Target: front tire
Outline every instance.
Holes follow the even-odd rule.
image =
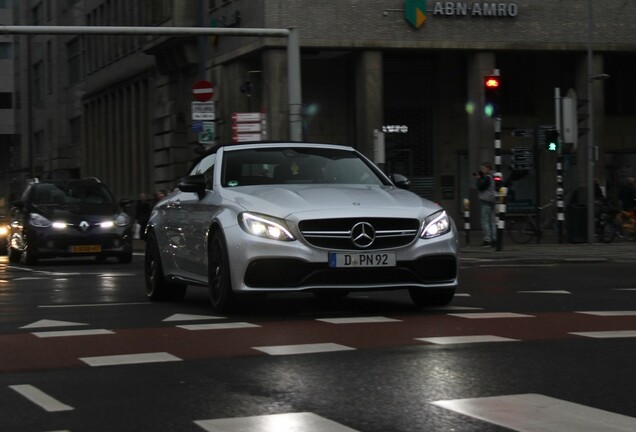
[[[535,232],[534,228],[531,222],[527,219],[522,220],[512,220],[506,221],[508,228],[508,234],[511,240],[516,243],[520,244],[524,244],[529,242],[534,236]]]
[[[128,251],[121,254],[117,257],[118,263],[126,264],[132,262],[133,253],[132,250],[130,251]]]
[[[187,285],[170,283],[166,279],[163,270],[159,248],[154,234],[150,233],[147,235],[144,263],[144,273],[146,289],[146,294],[149,300],[156,301],[182,300],[186,293]]]
[[[21,260],[21,253],[16,249],[10,246],[9,246],[7,250],[8,259],[10,263],[19,263]]]
[[[598,233],[600,241],[605,243],[609,243],[613,241],[615,237],[617,229],[610,215],[604,213],[599,216],[599,220]]]
[[[216,312],[225,312],[231,310],[235,305],[236,301],[236,297],[232,290],[230,275],[230,267],[226,244],[222,233],[216,230],[211,237],[208,250],[208,284],[210,300],[213,308]]]
[[[623,211],[617,215],[616,220],[618,234],[622,239],[632,240],[636,239],[636,227],[633,222],[628,212]]]

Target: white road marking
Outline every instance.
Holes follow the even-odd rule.
[[[534,315],[528,315],[515,313],[501,312],[496,312],[492,313],[469,313],[447,314],[450,316],[454,316],[463,318],[474,319],[488,319],[511,318],[534,318]]]
[[[489,264],[479,265],[480,268],[508,268],[506,267],[514,268],[525,267],[523,268],[542,267],[554,267],[558,265],[554,263],[545,263],[543,264]]]
[[[441,345],[450,344],[476,343],[489,342],[507,342],[518,341],[517,339],[513,339],[491,335],[469,335],[467,336],[434,337],[416,338],[416,340],[437,344],[443,344]]]
[[[43,319],[27,325],[19,327],[23,329],[32,328],[43,328],[56,327],[77,326],[82,326],[89,325],[86,323],[70,322],[66,321],[62,321]]]
[[[317,321],[320,321],[333,324],[344,324],[367,323],[395,322],[401,322],[401,320],[394,319],[380,316],[374,316],[372,317],[355,317],[333,318],[329,318],[317,319]]]
[[[636,419],[634,418],[538,394],[521,394],[515,395],[436,401],[431,403],[437,406],[521,432],[633,432],[636,428]]]
[[[219,323],[215,324],[213,323],[201,324],[183,325],[179,325],[175,326],[186,330],[196,331],[201,330],[225,330],[230,329],[249,328],[260,327],[262,326],[244,322],[236,322],[234,323]]]
[[[48,412],[55,412],[75,410],[72,406],[64,404],[31,385],[14,385],[9,387],[17,392],[35,404],[39,406]]]
[[[636,311],[576,311],[575,313],[592,315],[597,316],[601,316],[605,317],[610,316],[636,316]]]
[[[315,344],[308,344],[288,345],[274,346],[252,347],[255,349],[271,355],[287,355],[302,354],[315,353],[341,351],[354,350],[356,349],[350,347],[333,343],[317,343]]]
[[[39,305],[38,308],[72,308],[93,307],[101,307],[122,306],[145,305],[150,305],[153,303],[147,302],[131,302],[129,303],[105,303],[83,304],[74,304],[52,305]]]
[[[571,294],[571,292],[564,290],[537,290],[535,291],[518,291],[518,293],[539,294]]]
[[[40,338],[62,337],[77,336],[107,335],[111,334],[115,334],[114,332],[109,330],[103,329],[93,329],[91,330],[73,330],[59,331],[37,332],[32,332],[32,334]]]
[[[285,431],[308,432],[357,432],[357,431],[328,419],[309,412],[303,412],[299,413],[291,413],[244,417],[203,420],[193,422],[208,432],[248,431],[251,432],[278,432]]]
[[[585,332],[570,332],[569,334],[577,335],[586,337],[595,338],[629,338],[636,337],[636,330],[619,330],[617,331],[607,331]]]
[[[177,321],[205,320],[220,319],[224,319],[227,317],[214,316],[206,315],[184,314],[175,314],[163,320],[164,322]]]
[[[80,360],[89,365],[94,367],[105,366],[123,365],[149,363],[168,362],[181,361],[182,359],[166,352],[158,352],[154,353],[131,354],[107,356],[87,357],[80,358]]]

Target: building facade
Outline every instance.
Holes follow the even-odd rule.
[[[622,0],[537,2],[528,0],[452,2],[416,0],[99,0],[20,0],[16,24],[31,25],[141,26],[297,29],[300,36],[303,140],[349,144],[374,159],[374,137],[384,132],[384,158],[379,160],[386,172],[408,175],[416,193],[441,203],[458,219],[465,199],[476,200],[471,174],[483,160],[495,162],[495,153],[501,153],[501,174],[510,179],[513,155],[520,151],[533,154],[528,172],[511,185],[512,210],[529,209],[554,197],[557,185],[556,156],[543,150],[543,131],[555,127],[555,88],[562,95],[576,95],[578,149],[564,156],[563,182],[567,199],[587,186],[588,143],[594,146],[594,172],[612,197],[623,178],[636,172],[636,85],[633,78],[636,65],[636,23],[628,19],[636,10],[636,4]],[[174,37],[160,36],[15,36],[20,107],[17,123],[20,153],[8,187],[17,190],[26,177],[97,176],[107,182],[119,197],[135,198],[138,193],[172,188],[201,148],[211,145],[209,134],[203,139],[191,111],[193,82],[204,79],[214,83],[216,115],[212,143],[239,140],[232,113],[261,112],[267,140],[289,139],[286,38],[237,36]],[[501,77],[501,134],[494,133],[494,120],[484,113],[483,77],[497,70]]]
[[[0,148],[4,157],[0,158],[0,210],[0,214],[4,214],[10,202],[10,190],[8,185],[10,177],[9,172],[18,167],[10,165],[11,155],[18,151],[18,144],[16,128],[16,107],[17,102],[15,91],[15,74],[14,70],[15,64],[14,57],[15,49],[12,36],[4,35],[0,37]],[[0,0],[0,25],[10,25],[13,21],[13,2],[9,0]]]

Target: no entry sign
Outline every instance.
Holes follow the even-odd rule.
[[[193,97],[197,100],[202,102],[209,101],[214,96],[215,92],[214,85],[213,87],[212,83],[206,80],[199,80],[194,83],[192,87],[193,91]]]

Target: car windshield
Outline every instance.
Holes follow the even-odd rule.
[[[272,148],[229,150],[225,152],[221,183],[224,187],[232,187],[265,184],[320,184],[324,183],[358,185],[384,185],[383,179],[376,173],[372,167],[355,152],[344,149],[305,147],[280,147]]]
[[[115,201],[107,188],[102,183],[77,181],[66,184],[40,184],[35,186],[32,202],[39,205],[56,204],[80,204],[84,203],[101,204],[111,204]]]

